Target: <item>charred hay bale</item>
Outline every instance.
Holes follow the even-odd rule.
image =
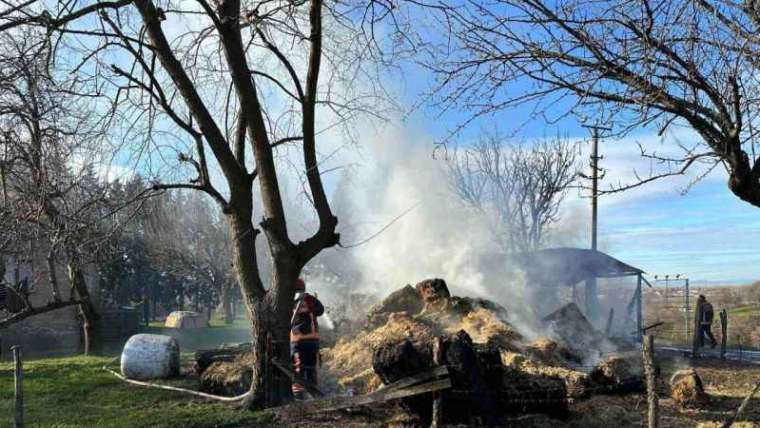
[[[461,331],[453,335],[445,337],[443,341],[443,361],[449,371],[452,387],[442,392],[445,424],[486,425],[498,425],[500,419],[507,414],[520,414],[527,411],[543,413],[558,417],[564,417],[567,410],[563,381],[545,376],[531,375],[515,371],[506,383],[499,349],[491,345],[474,343],[466,332]],[[414,346],[409,340],[402,340],[395,343],[387,343],[377,349],[373,356],[373,368],[386,385],[432,367],[431,342],[426,346]],[[431,395],[427,394],[402,400],[402,407],[422,425],[430,423],[432,403]],[[542,402],[513,402],[508,405],[510,399],[517,400],[526,393],[531,393],[534,400],[542,399]]]
[[[543,363],[520,353],[502,351],[501,356],[502,362],[505,366],[530,375],[539,375],[552,377],[561,379],[564,382],[567,393],[567,398],[575,400],[579,399],[586,398],[590,395],[590,387],[588,377],[585,373],[578,371],[559,365],[551,365]]]
[[[439,278],[435,278],[431,279],[427,279],[416,284],[415,288],[421,297],[425,305],[433,304],[445,301],[451,297],[449,290],[445,281]]]
[[[385,343],[376,348],[372,359],[372,367],[377,375],[386,385],[428,369],[432,366],[432,359],[431,348],[424,352],[414,347],[409,340],[404,339],[398,342]],[[429,394],[407,397],[400,402],[403,409],[422,423],[429,424],[432,412],[432,404]]]
[[[478,420],[494,422],[499,415],[498,398],[501,375],[501,365],[498,350],[490,349],[486,346],[476,347],[468,335],[462,331],[455,335],[443,338],[443,361],[448,369],[452,385],[451,389],[443,391],[444,423],[449,424],[474,424]],[[388,384],[418,373],[432,367],[432,342],[428,342],[424,347],[415,347],[407,339],[394,343],[387,343],[377,348],[373,357],[373,368],[384,383]],[[430,393],[401,400],[403,408],[423,425],[430,424],[432,401]]]
[[[381,302],[373,306],[369,311],[367,317],[369,327],[376,327],[386,323],[390,314],[398,312],[403,312],[410,316],[417,314],[423,309],[424,303],[418,291],[410,285],[406,286],[390,294]]]
[[[501,380],[502,399],[500,401],[500,405],[503,412],[509,415],[532,414],[541,413],[557,419],[565,419],[569,415],[568,398],[568,393],[565,382],[559,377],[535,373],[531,373],[511,367],[505,367]]]
[[[602,393],[618,393],[622,394],[634,392],[643,392],[646,388],[642,363],[640,358],[636,357],[627,357],[614,355],[597,364],[589,374],[589,379],[593,388]]]
[[[464,331],[460,331],[455,334],[446,338],[443,342],[443,360],[449,370],[452,385],[451,389],[443,392],[445,411],[452,414],[446,416],[447,423],[456,423],[475,424],[479,419],[487,425],[492,425],[501,414],[502,408],[498,405],[501,392],[501,382],[503,367],[501,363],[501,357],[498,349],[486,344],[474,344],[469,335]]]
[[[684,408],[702,408],[708,401],[708,397],[704,390],[703,384],[697,372],[693,369],[684,369],[678,371],[673,374],[670,380],[671,398],[680,406]]]
[[[247,343],[229,344],[225,344],[215,349],[199,350],[194,353],[194,357],[193,370],[200,375],[210,366],[214,363],[219,361],[226,362],[231,362],[241,355],[252,351],[252,343],[248,342]]]
[[[238,357],[234,360],[230,362],[224,361],[217,361],[213,363],[204,371],[200,378],[200,391],[223,396],[237,396],[245,393],[250,389],[253,374],[252,369],[252,354],[247,354]]]

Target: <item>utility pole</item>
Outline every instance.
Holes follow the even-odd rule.
[[[598,191],[599,169],[599,162],[600,158],[598,154],[599,136],[598,127],[592,127],[592,152],[591,156],[592,182],[592,194],[591,198],[592,202],[592,214],[591,237],[591,249],[597,251],[597,245],[598,213]]]
[[[598,211],[598,182],[603,176],[600,172],[599,162],[603,157],[599,155],[599,130],[611,130],[611,128],[604,127],[596,125],[581,125],[592,130],[592,153],[590,157],[591,176],[582,175],[582,177],[591,180],[591,197],[592,213],[591,236],[591,250],[597,251]],[[598,304],[597,288],[596,277],[588,277],[585,283],[585,297],[586,315],[592,322],[597,318]]]

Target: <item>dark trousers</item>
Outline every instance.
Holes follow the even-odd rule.
[[[700,342],[700,347],[704,347],[705,343],[705,337],[710,339],[712,345],[717,344],[717,342],[711,331],[711,324],[700,324],[700,332],[699,336]]]
[[[314,384],[318,383],[319,345],[319,341],[309,340],[303,340],[305,341],[291,342],[291,355],[294,369],[295,379],[292,385],[292,391],[295,398],[302,399],[306,389],[300,380],[305,380]]]

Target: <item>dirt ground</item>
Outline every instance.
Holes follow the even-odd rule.
[[[714,359],[691,359],[668,356],[658,356],[658,362],[661,368],[660,385],[660,427],[717,427],[741,402],[760,378],[760,365],[725,361]],[[571,416],[562,422],[539,415],[524,415],[503,421],[503,427],[591,427],[640,427],[645,423],[647,407],[645,394],[629,394],[625,395],[598,395],[570,404]],[[356,409],[350,412],[336,412],[312,415],[291,420],[282,420],[283,425],[297,427],[408,427],[414,425],[397,405],[389,404],[372,408]],[[673,372],[686,367],[694,367],[702,379],[710,401],[701,409],[681,409],[669,397],[667,382]],[[733,428],[760,427],[760,396],[756,396]]]

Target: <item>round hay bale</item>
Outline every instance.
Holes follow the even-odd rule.
[[[204,315],[192,311],[175,311],[170,313],[165,322],[165,327],[169,328],[186,329],[204,328],[208,327],[208,322]]]
[[[684,408],[699,408],[707,403],[708,397],[704,390],[703,384],[697,372],[693,369],[683,369],[674,373],[670,380],[671,392],[671,398],[679,405]]]
[[[420,294],[410,285],[408,285],[392,293],[381,302],[373,306],[369,311],[367,316],[369,327],[375,327],[380,326],[386,323],[390,314],[398,312],[404,312],[410,316],[418,314],[423,309],[423,303]]]
[[[178,341],[170,336],[149,334],[138,334],[131,337],[125,345],[121,357],[121,372],[126,378],[142,380],[173,377],[179,375],[180,361],[180,353]]]

